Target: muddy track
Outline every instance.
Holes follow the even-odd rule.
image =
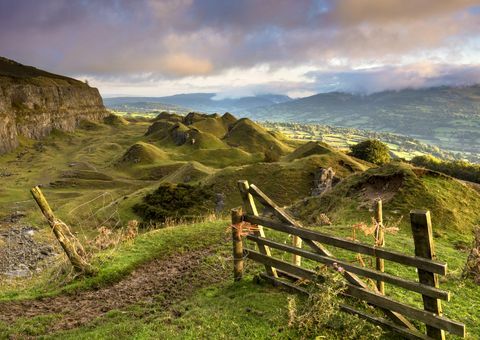
[[[54,323],[48,331],[51,332],[74,328],[84,325],[114,309],[121,309],[133,304],[144,303],[154,303],[165,308],[184,299],[193,293],[196,289],[220,280],[223,275],[216,275],[202,265],[205,258],[214,252],[204,249],[177,255],[164,259],[152,261],[139,267],[121,281],[110,286],[95,290],[83,291],[70,295],[63,295],[35,300],[0,303],[0,320],[10,324],[20,317],[28,318],[48,314],[58,314],[63,317]],[[154,299],[160,295],[164,296],[164,299]]]

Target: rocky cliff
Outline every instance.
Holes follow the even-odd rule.
[[[82,120],[101,120],[108,114],[105,108],[101,97],[97,89],[75,79],[49,73],[29,66],[25,66],[5,58],[0,57],[0,154],[14,150],[19,145],[18,137],[23,136],[28,138],[39,139],[46,136],[54,129],[66,131],[73,131]]]

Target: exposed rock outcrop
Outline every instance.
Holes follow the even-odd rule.
[[[311,196],[319,196],[324,193],[332,189],[333,186],[337,184],[340,180],[335,174],[334,170],[331,167],[327,168],[323,168],[321,167],[313,173],[314,179],[314,185],[312,189]]]
[[[18,137],[22,136],[34,139],[39,139],[46,136],[54,129],[66,131],[73,131],[82,120],[99,121],[108,115],[98,90],[89,86],[85,83],[71,78],[53,74],[0,57],[0,154],[14,150],[18,145]]]

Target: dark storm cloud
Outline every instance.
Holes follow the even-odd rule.
[[[453,51],[465,53],[461,48],[468,42],[473,41],[480,30],[479,13],[474,1],[402,0],[262,0],[227,1],[221,0],[101,0],[0,0],[0,54],[17,60],[56,72],[72,75],[88,75],[99,78],[148,79],[173,79],[188,76],[204,76],[215,75],[232,68],[250,68],[260,64],[268,64],[272,68],[312,65],[325,69],[341,60],[343,67],[348,69],[360,64],[397,64],[406,56],[411,56],[416,64],[422,56],[438,50],[444,53],[442,63],[456,62],[458,58],[447,55]],[[345,84],[351,78],[355,82],[356,72],[339,74]],[[385,66],[382,73],[386,76],[393,70]]]

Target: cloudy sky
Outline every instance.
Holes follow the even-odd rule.
[[[190,92],[216,92],[224,96],[238,96],[265,93],[283,93],[296,97],[335,90],[368,93],[389,89],[444,85],[466,85],[480,82],[480,1],[460,0],[185,0],[0,0],[0,55],[53,72],[90,80],[90,84],[99,88],[103,96],[128,95],[158,96]]]

